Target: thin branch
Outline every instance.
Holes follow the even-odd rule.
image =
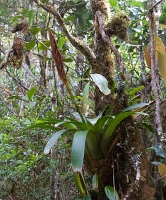
[[[137,128],[139,124],[140,125],[144,119],[146,119],[147,116],[145,114],[143,117],[142,116],[140,120],[136,122],[136,123]],[[147,114],[150,115],[155,109],[155,104]],[[150,104],[150,106],[155,103],[155,100],[153,100]],[[164,103],[166,102],[166,100],[165,100],[161,102],[160,105],[160,106]],[[150,108],[149,105],[148,108]],[[136,116],[135,120],[137,118]],[[138,116],[139,116],[139,115],[138,114]]]
[[[7,69],[5,70],[10,77],[14,80],[16,84],[20,86],[26,90],[28,90],[28,88],[27,88],[20,82],[14,77],[10,74],[10,73]]]
[[[66,25],[63,19],[55,7],[54,9],[53,7],[42,3],[38,0],[34,0],[34,1],[37,5],[41,7],[46,11],[54,16],[61,27],[64,33],[69,40],[72,45],[77,49],[82,52],[82,55],[83,53],[91,65],[95,65],[96,63],[94,54],[90,48],[88,47],[89,46],[77,38],[74,38],[68,31],[66,27]]]
[[[100,31],[102,38],[104,41],[104,42],[108,44],[115,55],[117,60],[122,73],[126,72],[125,71],[124,63],[122,58],[119,52],[111,42],[109,38],[105,33],[104,26],[102,19],[102,13],[100,11],[96,11],[96,14],[98,19]]]
[[[160,0],[160,1],[156,3],[153,7],[149,9],[150,12],[154,12],[152,11],[161,3],[162,3],[163,0]]]
[[[0,96],[0,100],[4,106],[5,107],[13,114],[17,117],[19,117],[13,110],[8,107],[2,99]]]

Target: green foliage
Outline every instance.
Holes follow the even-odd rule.
[[[41,29],[40,27],[36,26],[31,26],[30,31],[33,35],[35,35],[39,33]]]
[[[90,27],[91,29],[92,23],[93,18],[92,13],[90,9],[88,1],[78,0],[74,0],[76,1],[72,1],[62,2],[59,8],[60,13],[62,13],[62,15],[67,14],[63,17],[65,17],[65,22],[68,24],[74,24],[75,26],[75,31],[81,36],[83,36]]]
[[[62,37],[60,37],[57,44],[59,50],[60,49],[61,50],[66,40],[66,38]]]
[[[72,144],[72,149],[71,160],[74,173],[75,172],[81,172],[83,164],[84,155],[85,147],[86,136],[88,132],[89,131],[77,131],[74,135],[73,141]]]
[[[36,44],[36,41],[34,40],[29,41],[31,42],[26,43],[25,48],[26,46],[26,50],[30,50],[33,49]]]
[[[47,50],[48,48],[49,46],[50,48],[50,41],[46,40],[48,41],[43,41],[38,43],[38,49],[41,50]]]
[[[119,7],[118,4],[117,0],[109,0],[109,1],[111,5],[111,6],[119,8],[117,7]]]
[[[54,171],[60,167],[60,160],[49,159],[49,156],[44,155],[43,152],[44,147],[47,141],[46,139],[50,133],[50,127],[42,130],[26,130],[22,131],[23,127],[29,126],[37,120],[38,116],[49,116],[48,106],[46,96],[41,102],[42,97],[38,97],[36,88],[31,88],[26,94],[26,101],[25,99],[26,104],[24,111],[24,116],[20,118],[15,116],[11,114],[7,114],[8,111],[3,106],[3,111],[4,117],[0,119],[1,140],[0,151],[0,172],[1,176],[0,189],[0,197],[5,196],[11,192],[13,187],[16,193],[17,191],[17,196],[21,198],[21,196],[27,199],[37,199],[42,197],[42,199],[50,199],[50,189],[49,184],[50,180],[50,176],[54,175]],[[57,149],[61,155],[65,154],[64,152],[70,147],[64,143],[63,138],[60,139]],[[17,94],[12,96],[8,101],[13,103],[22,100],[22,98],[18,98]],[[71,175],[64,171],[61,171],[64,173],[63,178],[71,179]],[[31,107],[27,105],[32,102],[35,102],[37,106]]]
[[[51,119],[40,120],[34,125],[28,127],[28,129],[37,128],[37,127],[44,128],[43,125],[51,130],[59,127],[60,126],[66,128],[57,132],[51,137],[46,146],[44,151],[47,155],[50,150],[60,137],[63,134],[69,138],[72,142],[71,162],[73,168],[75,181],[78,189],[82,196],[86,196],[87,192],[82,172],[83,164],[84,156],[85,152],[86,153],[95,160],[99,160],[105,158],[109,149],[109,142],[114,131],[118,124],[124,119],[129,116],[133,114],[133,112],[123,112],[116,116],[107,115],[109,116],[103,116],[100,114],[97,118],[93,119],[88,119],[84,118],[84,121],[80,122],[71,118],[67,118],[64,122],[63,120]],[[138,106],[133,106],[129,109],[139,108],[145,105],[141,104]],[[74,133],[73,137],[71,137],[71,133]],[[109,196],[109,191],[110,190],[106,191]]]
[[[110,94],[110,89],[108,87],[108,81],[104,78],[106,77],[104,77],[100,74],[91,74],[91,76],[92,80],[93,80],[100,90],[102,92],[106,95]]]
[[[163,8],[162,13],[159,20],[160,24],[166,24],[166,4]]]
[[[28,98],[28,100],[32,100],[32,98],[37,91],[37,89],[36,88],[32,88],[29,90],[28,91],[26,94]]]
[[[19,130],[21,127],[20,120],[15,117],[9,117],[1,121],[2,125],[3,123],[3,128],[1,132],[0,161],[0,168],[1,178],[3,178],[3,185],[0,186],[1,195],[6,195],[6,190],[10,191],[15,184],[18,191],[18,196],[23,196],[27,198],[36,198],[41,195],[46,196],[48,191],[44,190],[41,192],[45,184],[47,183],[48,179],[41,176],[42,169],[46,171],[42,174],[45,174],[47,178],[47,176],[52,173],[53,168],[51,167],[49,158],[43,155],[43,145],[45,142],[44,138],[40,138],[40,143],[38,143],[37,136],[38,134],[33,131],[24,133]],[[35,191],[31,188],[37,184],[38,181],[42,184]],[[28,119],[22,119],[21,122],[26,124],[28,121]],[[24,192],[25,188],[29,193],[27,197]],[[33,191],[36,193],[34,197]],[[55,166],[59,166],[56,164],[55,162]]]
[[[29,10],[27,14],[27,15],[29,19],[29,25],[31,26],[36,15],[35,11],[33,10]]]
[[[142,7],[142,1],[133,0],[129,3],[132,5],[138,7]]]
[[[109,186],[106,186],[105,188],[105,192],[109,200],[116,200],[114,199],[119,200],[119,197],[117,191],[115,191],[113,187]]]

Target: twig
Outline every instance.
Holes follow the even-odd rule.
[[[156,7],[164,0],[161,0],[158,2],[153,6],[151,6],[153,7],[149,9],[150,13],[151,11],[152,13],[155,8]]]
[[[37,39],[37,37],[35,37],[35,40],[42,45],[49,51],[51,52],[50,48],[47,46],[42,42]]]
[[[164,178],[165,176],[166,178],[166,175],[165,175],[153,181],[156,182]],[[152,184],[153,184],[153,183],[152,182]]]
[[[13,110],[8,107],[2,99],[0,96],[0,100],[5,107],[12,113],[17,117],[19,117]]]
[[[88,45],[84,43],[80,40],[77,38],[72,37],[72,36],[68,31],[65,23],[63,19],[55,7],[54,9],[53,7],[42,3],[38,0],[34,0],[34,1],[37,5],[41,7],[46,11],[54,16],[61,27],[64,33],[69,40],[72,45],[77,49],[83,53],[89,62],[92,66],[96,64],[94,53],[92,51],[88,46]]]
[[[10,77],[16,82],[16,84],[22,87],[26,90],[28,90],[28,88],[27,88],[20,82],[14,77],[10,74],[8,70],[7,69],[5,70]]]
[[[102,19],[102,15],[100,11],[96,11],[96,14],[98,19],[100,31],[102,38],[104,41],[104,42],[108,44],[115,55],[117,60],[122,73],[124,74],[125,70],[124,63],[122,58],[119,52],[111,42],[109,38],[105,33],[104,26]]]

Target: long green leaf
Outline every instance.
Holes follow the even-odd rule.
[[[50,150],[54,145],[57,141],[60,136],[65,132],[68,130],[61,130],[59,131],[52,135],[52,136],[49,140],[47,144],[44,149],[44,153],[47,154],[48,154]]]
[[[87,134],[86,141],[86,145],[88,150],[90,154],[93,158],[95,160],[99,160],[105,157],[104,156],[104,155],[102,151],[95,135],[92,131],[89,131]]]
[[[85,196],[87,192],[86,191],[86,187],[84,183],[83,179],[80,172],[73,172],[74,176],[75,183],[77,187],[77,188],[79,191],[81,195],[81,196]]]
[[[59,127],[64,127],[68,129],[69,130],[76,130],[77,128],[75,124],[74,126],[74,124],[70,122],[67,122],[60,120],[55,121],[57,120],[48,121],[50,120],[39,120],[37,123],[30,126],[29,126],[23,130],[23,131],[35,128],[44,128],[52,130],[59,130],[59,128],[57,127],[61,126]],[[54,126],[52,125],[55,124]]]
[[[86,113],[89,105],[88,96],[89,98],[89,89],[90,83],[88,82],[85,86],[85,87],[83,91],[83,112]]]
[[[128,111],[135,110],[139,108],[141,108],[145,106],[148,106],[150,104],[148,103],[139,103],[135,104],[123,110],[124,111]]]
[[[87,128],[86,123],[83,123],[76,120],[72,118],[68,117],[65,118],[67,119],[72,123],[78,127],[80,131],[81,130],[82,131],[87,130]]]
[[[99,142],[101,138],[102,133],[103,135],[103,130],[105,126],[105,124],[106,124],[108,120],[112,118],[111,116],[105,116],[103,117],[102,117],[99,119],[98,120],[94,126],[94,132],[96,137]]]
[[[74,126],[74,124],[70,122],[63,121],[58,123],[57,124],[56,122],[55,127],[57,127],[61,126],[67,128],[68,130],[73,129],[77,129],[76,126],[75,124]]]
[[[113,119],[108,121],[107,126],[103,133],[103,136],[102,136],[100,145],[102,150],[105,156],[109,148],[109,145],[110,139],[115,129],[120,122],[127,117],[135,113],[133,112],[123,112],[119,114]]]
[[[59,130],[59,128],[52,126],[54,125],[50,125],[42,123],[41,124],[37,124],[30,126],[27,128],[23,130],[23,131],[35,128],[40,128],[48,130],[52,130],[57,131]]]
[[[87,130],[91,130],[94,131],[94,125],[92,125],[90,121],[86,119],[86,123],[85,121],[87,129]]]
[[[87,119],[92,125],[96,124],[97,121],[102,117],[102,113],[100,113],[96,118],[92,118],[91,120],[91,118],[87,118]]]
[[[29,25],[31,26],[36,15],[35,11],[33,10],[29,10],[31,11],[28,11]]]
[[[131,96],[144,89],[146,87],[142,85],[136,88],[134,88],[129,92],[129,96],[130,94]]]
[[[73,144],[72,142],[72,147],[71,160],[74,173],[75,172],[81,172],[83,164],[84,155],[85,145],[86,137],[88,132],[87,130],[85,131],[77,131],[74,135]]]

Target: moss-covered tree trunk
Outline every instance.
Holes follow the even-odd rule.
[[[149,186],[150,184],[149,169],[144,147],[141,138],[141,136],[138,129],[135,127],[134,122],[132,117],[129,117],[121,123],[114,134],[114,136],[110,144],[114,143],[114,148],[112,148],[108,154],[106,159],[101,161],[97,162],[95,166],[97,170],[99,177],[99,194],[98,199],[105,199],[104,186],[109,185],[114,186],[120,195],[122,199],[135,199],[139,200],[148,199],[153,199],[154,190]],[[123,72],[119,72],[117,83],[116,93],[115,94],[114,81],[113,82],[115,67],[114,60],[109,43],[106,43],[104,39],[100,30],[99,21],[96,14],[98,10],[102,15],[102,20],[105,27],[107,27],[111,20],[109,12],[107,6],[108,1],[104,0],[91,0],[91,6],[93,13],[94,17],[95,39],[95,50],[96,60],[97,66],[92,66],[93,73],[100,73],[108,80],[110,89],[112,91],[110,95],[106,96],[103,95],[97,87],[95,93],[95,110],[96,114],[100,113],[106,106],[112,105],[113,112],[117,114],[118,113],[128,106],[128,96],[125,90],[125,75]],[[126,39],[126,33],[122,33],[122,37],[125,36],[124,39]],[[118,36],[119,33],[114,32],[113,34]],[[122,26],[121,31],[126,31]],[[122,13],[122,17],[124,17],[124,13]],[[123,26],[123,23],[118,25]],[[108,33],[108,30],[105,32]]]

